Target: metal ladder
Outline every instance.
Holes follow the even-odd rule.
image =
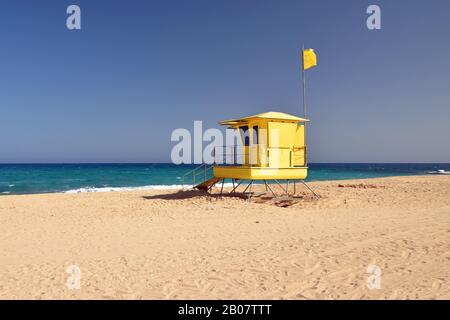
[[[213,172],[212,168],[215,166],[204,163],[197,167],[192,170],[191,170],[182,176],[182,180],[183,188],[185,188],[188,179],[190,179],[191,185],[195,187],[203,183],[212,178],[213,178]]]

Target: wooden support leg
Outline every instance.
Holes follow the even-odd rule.
[[[275,198],[277,198],[276,194],[273,192],[272,188],[270,188],[270,187],[267,183],[265,179],[264,181],[267,189],[268,188],[270,190],[274,197]]]
[[[274,179],[274,180],[280,187],[286,194],[287,192],[279,182],[278,180]]]
[[[235,191],[240,185],[243,181],[244,180],[240,180],[240,181],[237,185],[233,187],[232,191],[229,193],[231,194],[235,192]]]
[[[289,180],[287,180],[286,185],[286,196],[289,197]]]
[[[312,192],[317,199],[321,198],[320,197],[320,196],[315,193],[314,190],[313,190],[308,186],[304,180],[301,180],[302,184],[305,185],[306,188]]]
[[[223,178],[222,183],[220,194],[221,196],[223,193],[224,184],[225,178],[224,180]]]
[[[253,180],[250,181],[250,182],[244,190],[243,193],[244,195],[245,193],[250,186],[250,190],[251,190],[251,186],[253,182]]]

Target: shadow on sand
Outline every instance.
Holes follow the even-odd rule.
[[[309,202],[318,200],[318,198],[306,192],[303,192],[295,196],[288,197],[284,196],[279,197],[275,197],[265,192],[253,193],[251,198],[248,194],[236,192],[232,193],[221,193],[212,194],[202,190],[180,190],[175,193],[158,194],[154,195],[144,196],[141,198],[148,200],[177,200],[190,199],[198,197],[213,199],[234,198],[238,198],[246,200],[250,200],[255,203],[264,204],[269,204],[285,208],[301,203]]]
[[[143,196],[144,199],[149,200],[153,200],[157,199],[162,200],[176,200],[189,199],[197,197],[205,197],[220,198],[225,197],[242,198],[246,199],[247,195],[240,193],[236,193],[230,194],[226,193],[220,194],[212,194],[205,191],[199,190],[180,190],[175,193],[159,194],[155,195]]]

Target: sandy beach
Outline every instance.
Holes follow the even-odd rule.
[[[0,196],[0,298],[5,299],[308,299],[450,299],[450,176],[414,176],[310,183],[321,197],[317,201],[304,192],[305,197],[292,202],[271,200],[267,197],[257,197],[251,200],[234,197],[207,196],[197,191],[178,192],[174,190],[8,196]],[[367,288],[368,265],[378,266],[382,272],[380,289]],[[69,275],[66,270],[72,264],[81,269],[80,289],[70,289],[65,285]]]

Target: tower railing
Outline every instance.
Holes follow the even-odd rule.
[[[268,147],[264,145],[255,144],[248,147],[246,152],[244,147],[235,145],[229,146],[216,146],[214,149],[214,164],[221,166],[232,166],[253,165],[257,165],[262,163],[269,164],[270,151],[275,151],[280,152],[280,150],[290,150],[291,164],[293,166],[306,166],[307,162],[307,146],[297,147]],[[256,163],[252,163],[251,159],[256,159]],[[256,149],[252,149],[252,147],[256,147]]]
[[[214,165],[204,163],[189,171],[183,175],[181,179],[182,181],[183,189],[186,185],[190,185],[194,186],[204,182],[213,177],[213,169]]]

